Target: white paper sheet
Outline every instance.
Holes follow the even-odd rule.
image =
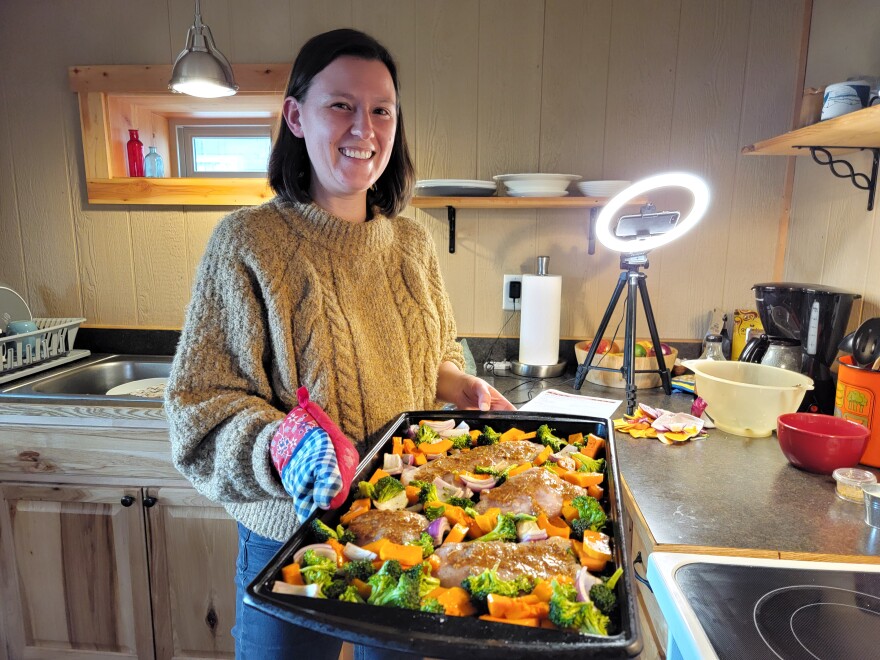
[[[570,394],[548,388],[520,407],[521,411],[543,412],[606,418],[610,418],[623,401],[587,396]]]

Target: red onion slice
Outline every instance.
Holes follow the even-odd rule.
[[[450,524],[447,518],[440,516],[430,523],[427,529],[427,533],[431,536],[435,547],[441,545],[445,534],[451,530]]]
[[[589,595],[590,589],[594,584],[601,583],[601,579],[590,574],[586,567],[581,567],[576,574],[575,584],[577,595],[577,601],[582,602],[591,602]]]
[[[540,528],[535,521],[520,521],[516,526],[517,536],[520,542],[525,542],[542,540],[546,540],[548,537],[546,530]]]
[[[470,429],[469,425],[462,421],[458,425],[451,429],[443,431],[439,431],[440,438],[444,438],[457,437],[464,434],[468,433]]]
[[[418,468],[411,466],[405,466],[402,470],[400,477],[401,483],[405,486],[409,485],[418,469]]]
[[[321,585],[316,583],[305,585],[292,585],[277,579],[273,584],[272,591],[275,593],[280,593],[293,595],[310,597],[314,598],[319,596]]]
[[[443,431],[452,430],[455,426],[455,420],[449,419],[450,420],[436,421],[425,421],[424,425],[428,426],[435,431],[439,433]]]
[[[384,454],[383,467],[382,469],[390,475],[397,475],[402,472],[403,464],[402,456],[398,454],[389,454]]]
[[[361,560],[365,559],[372,560],[376,559],[378,556],[375,552],[365,549],[350,542],[349,542],[344,546],[343,553],[346,558],[350,560]]]
[[[445,501],[452,497],[462,497],[464,492],[463,489],[453,484],[447,482],[439,477],[436,477],[432,482],[436,489],[440,500]]]
[[[319,544],[312,544],[301,548],[294,554],[293,561],[299,564],[306,551],[311,549],[319,556],[336,561],[337,557],[335,550],[328,544],[321,543]]]
[[[473,478],[469,476],[459,475],[459,479],[469,488],[475,492],[480,492],[484,490],[494,488],[497,484],[497,478],[487,474],[486,477],[481,479]]]

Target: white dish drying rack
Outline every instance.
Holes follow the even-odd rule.
[[[38,330],[8,336],[0,338],[0,384],[5,382],[60,365],[87,356],[91,353],[85,350],[73,350],[73,345],[78,329],[85,318],[33,318]]]

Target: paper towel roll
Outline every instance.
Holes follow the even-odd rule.
[[[522,275],[522,299],[519,362],[528,365],[556,365],[559,361],[560,313],[561,303],[561,275]]]

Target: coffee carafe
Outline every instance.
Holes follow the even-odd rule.
[[[802,356],[800,371],[813,379],[815,389],[807,393],[800,408],[803,411],[833,414],[834,408],[835,383],[831,368],[837,355],[837,348],[845,333],[853,303],[861,295],[819,285],[781,282],[757,284],[752,287],[755,292],[757,308],[765,332],[770,338],[796,340],[800,345]]]
[[[758,363],[790,370],[800,372],[803,364],[803,351],[799,340],[781,337],[776,337],[764,334],[749,338],[740,356],[740,361]]]

